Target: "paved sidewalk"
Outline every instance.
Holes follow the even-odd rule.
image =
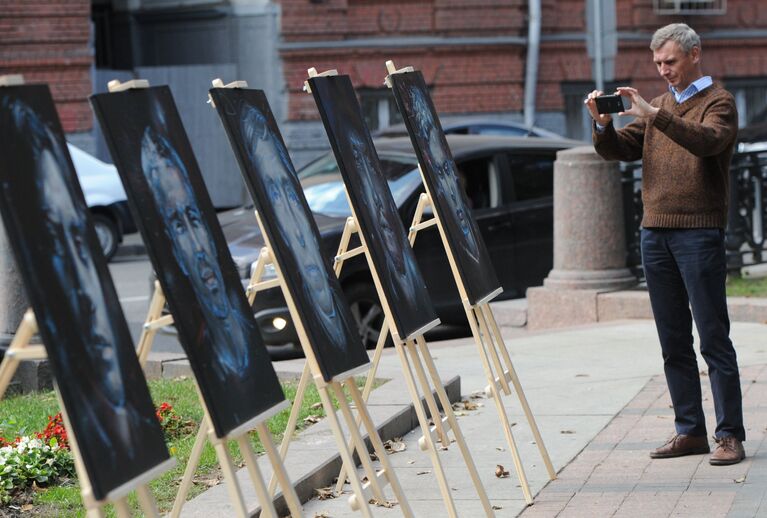
[[[662,364],[654,324],[646,319],[593,325],[536,334],[507,327],[502,332],[560,479],[550,483],[515,395],[504,398],[532,491],[537,495],[535,505],[527,509],[492,399],[474,399],[480,406],[475,410],[460,410],[459,421],[498,518],[541,516],[609,516],[618,509],[620,516],[725,516],[731,509],[733,516],[767,516],[761,507],[767,482],[767,463],[760,448],[767,424],[767,324],[734,323],[732,333],[743,375],[749,460],[735,467],[709,467],[704,456],[651,462],[646,452],[664,441],[673,430],[673,420],[662,377]],[[418,429],[403,437],[407,449],[390,457],[416,516],[441,517],[446,514],[427,454],[417,449]],[[461,391],[467,397],[487,384],[473,342],[469,338],[429,344],[443,379],[461,375]],[[456,445],[439,453],[461,518],[484,516]],[[187,503],[185,515],[209,518],[229,516],[225,488],[219,485]],[[345,496],[328,500],[313,499],[304,504],[305,516],[353,517]],[[380,376],[392,380],[383,386],[407,400],[397,355],[389,348],[383,354]],[[328,451],[333,448],[332,441],[319,447],[321,428],[310,427],[299,440]],[[286,462],[292,478],[297,479],[296,466],[311,459],[293,449]],[[392,509],[373,507],[375,517],[401,517],[401,512],[396,506]],[[301,362],[281,362],[279,370],[300,370]],[[511,474],[507,478],[495,478],[496,464],[502,464]],[[389,395],[371,407],[391,405]],[[706,416],[713,421],[713,411],[709,409]],[[745,474],[745,481],[734,482]]]
[[[745,444],[748,458],[738,465],[714,467],[708,463],[708,455],[697,455],[671,459],[649,459],[648,452],[667,440],[673,425],[673,415],[664,376],[655,376],[642,390],[589,444],[560,474],[558,479],[547,486],[536,498],[536,503],[521,514],[522,518],[547,517],[582,517],[605,516],[626,517],[667,516],[712,517],[735,516],[740,517],[767,516],[767,469],[764,432],[767,421],[767,365],[741,368],[745,412],[748,426],[748,440]],[[702,377],[702,385],[709,432],[715,429],[713,405],[708,377]]]

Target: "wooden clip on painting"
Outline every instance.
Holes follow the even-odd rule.
[[[470,297],[470,284],[462,273],[457,256],[457,243],[448,236],[448,230],[443,220],[449,211],[444,204],[435,203],[432,190],[437,183],[426,175],[421,164],[433,164],[436,160],[424,160],[424,155],[428,153],[431,143],[427,144],[425,139],[414,136],[418,134],[413,121],[418,117],[424,117],[429,126],[434,126],[436,132],[438,123],[428,93],[422,83],[422,76],[411,67],[397,70],[392,61],[386,61],[387,73],[386,84],[393,89],[397,103],[405,119],[419,159],[419,169],[426,192],[421,194],[409,233],[410,242],[414,243],[418,231],[431,226],[437,226],[479,354],[488,383],[485,391],[494,401],[523,491],[527,504],[534,502],[511,429],[511,425],[501,396],[511,394],[510,381],[518,397],[551,480],[556,479],[556,474],[537,425],[490,306],[488,302],[500,293],[500,288],[493,289],[492,280],[484,290]],[[412,100],[405,101],[406,91],[419,98],[422,104],[415,110]],[[492,265],[482,267],[482,274],[486,279],[492,270]],[[424,220],[424,210],[432,206],[432,217]],[[412,81],[398,89],[399,78],[405,78]],[[441,156],[450,156],[448,151],[442,150]],[[440,142],[447,147],[443,134]],[[469,214],[469,209],[465,208],[464,213]]]
[[[405,382],[424,435],[418,445],[429,455],[448,516],[455,517],[459,515],[437,449],[437,441],[446,449],[450,443],[449,431],[455,439],[486,516],[494,516],[494,512],[423,335],[439,323],[391,194],[382,173],[369,132],[363,120],[360,107],[348,76],[328,77],[313,76],[308,80],[344,180],[347,198],[352,215],[347,221],[335,261],[336,273],[340,272],[343,262],[352,256],[364,253],[385,315],[385,323],[378,341],[373,367],[377,366],[388,329],[400,359]],[[353,250],[347,250],[353,233],[358,235],[361,245]],[[344,473],[350,472],[352,464],[346,462],[338,483],[344,480]],[[422,396],[433,421],[432,426],[422,404]],[[366,390],[370,391],[373,375],[369,374]],[[440,405],[445,416],[440,416]]]
[[[403,516],[414,517],[364,401],[355,383],[354,375],[368,370],[368,358],[357,333],[351,313],[343,300],[340,285],[322,255],[318,232],[264,93],[258,90],[232,90],[218,87],[209,90],[238,160],[243,177],[257,207],[256,218],[265,244],[254,267],[247,292],[250,305],[260,291],[276,287],[281,289],[306,358],[306,362],[280,450],[281,457],[286,457],[290,439],[295,429],[305,390],[310,380],[315,383],[343,462],[352,464],[355,452],[361,462],[367,481],[355,476],[350,477],[353,493],[349,499],[350,507],[368,517],[373,516],[369,503],[384,504],[387,500],[384,490],[387,484],[391,487]],[[344,390],[348,391],[383,470],[376,471]],[[273,267],[275,275],[273,279],[263,279],[267,266]],[[344,426],[351,441],[347,447]],[[333,408],[333,397],[340,409]]]
[[[139,357],[146,357],[158,328],[174,323],[194,374],[198,394],[204,414],[171,513],[174,518],[180,516],[206,441],[212,444],[225,479],[233,515],[243,518],[250,516],[228,447],[228,441],[237,441],[261,507],[261,516],[275,518],[279,516],[250,442],[249,432],[254,429],[258,434],[292,517],[302,517],[301,506],[267,426],[267,420],[289,406],[257,330],[257,325],[242,289],[224,237],[169,89],[165,87],[150,88],[144,82],[141,90],[128,93],[123,88],[111,89],[112,93],[94,95],[90,100],[100,121],[158,278],[139,346]],[[166,299],[174,316],[161,316]]]

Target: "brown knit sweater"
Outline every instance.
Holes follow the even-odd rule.
[[[636,120],[622,129],[616,131],[611,123],[600,133],[594,129],[593,140],[596,151],[607,160],[633,161],[642,158],[642,198],[644,207],[643,228],[722,228],[726,226],[728,195],[728,171],[737,133],[737,112],[733,96],[718,84],[714,84],[678,105],[673,95],[668,92],[652,100],[650,104],[661,109],[655,116]]]

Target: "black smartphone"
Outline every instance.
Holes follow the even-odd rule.
[[[595,98],[598,113],[603,114],[608,114],[621,112],[625,111],[623,101],[621,95],[603,95]]]

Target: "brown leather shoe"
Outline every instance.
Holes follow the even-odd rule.
[[[670,458],[698,454],[705,454],[710,452],[710,448],[706,436],[694,436],[679,434],[675,434],[667,443],[651,452],[649,457],[657,459]]]
[[[741,441],[733,436],[727,436],[720,438],[714,438],[717,445],[709,460],[710,465],[730,465],[740,463],[745,457],[745,452]]]

